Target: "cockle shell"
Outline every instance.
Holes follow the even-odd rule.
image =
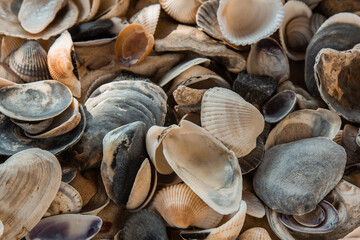
[[[202,200],[185,184],[179,184],[175,185],[172,185],[162,189],[155,194],[154,198],[154,202],[155,208],[169,225],[173,227],[181,228],[185,228],[192,226],[203,228],[210,228],[215,227],[219,223],[223,216],[212,209]]]
[[[80,98],[81,94],[81,88],[78,73],[77,64],[75,58],[75,53],[73,44],[70,33],[66,31],[60,35],[52,45],[48,51],[47,62],[50,74],[53,79],[58,81],[66,85],[71,91],[74,97]]]
[[[14,51],[20,47],[23,43],[25,40],[21,38],[14,37],[8,36],[3,36],[1,42],[1,62],[5,62],[7,57]]]
[[[154,4],[144,8],[131,17],[129,21],[131,24],[133,23],[142,25],[146,31],[147,32],[152,35],[154,35],[159,18],[160,14],[161,7],[160,4]]]
[[[0,218],[4,226],[4,233],[2,237],[3,240],[9,240],[20,239],[26,235],[36,224],[43,216],[47,210],[55,196],[59,188],[61,181],[61,167],[56,157],[47,151],[35,148],[16,153],[4,163],[0,165],[0,206],[1,204]]]
[[[268,232],[263,228],[259,227],[255,227],[250,229],[249,229],[242,233],[237,239],[238,240],[271,240],[271,237],[270,237]]]
[[[185,0],[181,1],[175,0],[159,0],[160,3],[165,12],[166,12],[173,18],[178,21],[182,23],[189,24],[195,24],[196,13],[199,7],[205,0]]]
[[[196,23],[199,29],[205,32],[214,38],[221,40],[225,39],[222,35],[217,18],[217,12],[219,4],[218,0],[207,0],[202,3],[197,12],[196,17]]]
[[[217,17],[222,34],[228,41],[236,45],[246,45],[254,43],[261,39],[269,36],[279,28],[283,20],[284,14],[284,9],[280,0],[273,0],[269,1],[259,0],[244,1],[238,0],[220,0],[217,13]]]
[[[7,61],[11,70],[15,72],[23,81],[28,82],[32,82],[34,81],[50,79],[49,71],[47,65],[47,53],[37,41],[31,40],[26,41],[16,50],[9,56]]]
[[[246,155],[254,149],[256,145],[256,139],[264,129],[264,119],[262,115],[254,106],[247,102],[238,94],[228,89],[216,87],[217,88],[212,88],[205,92],[201,104],[201,125],[214,136],[224,143],[230,150],[234,151],[237,157],[241,157]]]

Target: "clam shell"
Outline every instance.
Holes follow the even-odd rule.
[[[246,202],[247,208],[246,214],[257,218],[261,218],[265,216],[265,207],[262,202],[258,199],[256,195],[249,191],[243,191],[243,193],[242,200]]]
[[[203,228],[208,228],[215,227],[219,223],[223,216],[212,209],[202,200],[185,184],[177,184],[162,189],[156,193],[154,200],[155,208],[169,225],[173,227],[181,228],[185,228],[192,226]]]
[[[204,236],[206,240],[228,239],[236,239],[238,236],[243,226],[245,221],[247,205],[244,201],[241,201],[241,204],[239,209],[237,213],[228,221],[222,225],[216,228],[206,230],[198,231],[184,231],[180,232],[181,237],[185,239],[204,239]]]
[[[217,12],[219,5],[219,4],[218,0],[206,0],[208,1],[204,1],[198,9],[196,16],[196,23],[200,30],[204,31],[205,32],[214,38],[221,40],[223,40],[224,39],[220,30],[219,24],[217,18]]]
[[[34,81],[50,79],[49,71],[47,65],[47,53],[37,41],[29,40],[24,42],[21,46],[10,55],[8,59],[8,63],[11,70],[19,76],[23,81],[28,82],[32,82]]]
[[[186,0],[182,1],[172,0],[160,0],[161,7],[173,18],[178,21],[182,23],[189,24],[195,24],[196,14],[197,11],[200,6],[205,0]]]
[[[284,118],[290,113],[294,110],[296,103],[296,94],[294,91],[290,90],[286,90],[280,92],[271,98],[263,107],[263,112],[265,121],[272,123],[274,123],[278,122]]]
[[[262,114],[252,105],[244,100],[241,96],[230,90],[216,87],[206,91],[202,99],[201,110],[201,125],[214,136],[223,142],[229,149],[234,151],[237,157],[241,157],[246,155],[254,149],[256,145],[256,138],[260,135],[264,128],[264,120]]]
[[[66,0],[46,1],[48,0],[24,0],[21,5],[18,15],[18,18],[20,22],[22,27],[28,32],[34,34],[38,33],[45,29],[55,18],[55,17],[58,12],[67,2]]]
[[[132,23],[139,24],[143,26],[144,26],[145,31],[152,35],[154,35],[159,18],[160,14],[161,7],[160,4],[154,4],[144,8],[131,17],[129,21],[132,25]]]
[[[17,84],[0,89],[0,111],[4,114],[12,118],[25,121],[38,121],[48,119],[56,116],[63,112],[71,104],[72,100],[71,93],[67,87],[60,83],[53,80],[47,80],[43,81],[25,84]]]
[[[45,120],[32,122],[27,121],[23,121],[14,119],[10,119],[12,122],[24,130],[26,135],[26,132],[32,134],[37,134],[45,130],[49,127],[53,120],[53,118],[50,118]]]
[[[75,214],[61,214],[63,215],[52,216],[41,220],[26,236],[26,240],[47,239],[54,239],[52,238],[60,239],[73,240],[82,239],[86,240],[90,239],[97,234],[100,230],[103,222],[100,217],[94,216]]]
[[[17,74],[12,71],[7,65],[0,63],[0,77],[9,81],[16,83],[20,83],[20,84],[24,83]]]
[[[271,240],[271,238],[269,234],[264,228],[259,227],[256,227],[249,229],[242,233],[237,239],[238,240]]]
[[[96,15],[95,18],[100,17],[99,19],[105,19],[115,17],[124,17],[126,14],[130,4],[130,0],[105,0],[107,1],[101,0],[101,3]],[[109,7],[107,8],[106,9],[106,4],[107,2]]]
[[[81,94],[81,88],[78,73],[77,64],[75,58],[75,53],[73,44],[70,33],[66,31],[60,35],[51,46],[48,52],[47,58],[47,62],[49,71],[52,78],[66,85],[71,91],[74,97],[80,98]]]
[[[4,163],[0,165],[0,203],[2,210],[0,216],[4,226],[4,233],[1,239],[6,240],[20,239],[26,235],[28,231],[32,229],[43,216],[54,198],[59,188],[61,181],[61,167],[56,157],[47,151],[35,148],[16,153]]]
[[[306,138],[319,137],[326,137],[332,140],[338,132],[341,126],[341,120],[339,116],[335,113],[329,110],[320,108],[316,110],[307,109],[296,111],[290,114],[273,128],[270,133],[266,141],[265,146],[265,151],[275,145],[280,144],[286,143]]]
[[[217,17],[222,34],[228,41],[236,45],[246,45],[254,43],[261,39],[269,36],[279,28],[283,20],[284,14],[284,9],[280,0],[263,1],[261,0],[254,0],[246,2],[239,0],[220,0],[217,13]]]
[[[75,188],[68,184],[63,182],[62,181],[59,189],[55,197],[47,211],[45,215],[46,217],[54,215],[70,213],[79,213],[83,205],[82,199],[80,195]]]
[[[295,61],[304,60],[305,58],[305,50],[300,50],[292,49],[289,45],[289,39],[290,41],[288,34],[290,30],[291,36],[291,40],[293,39],[295,46],[299,42],[302,44],[309,44],[306,40],[310,40],[312,36],[312,32],[310,24],[310,20],[312,15],[311,9],[304,3],[300,1],[288,1],[284,6],[285,13],[283,22],[279,30],[279,35],[281,44],[287,54],[289,58]],[[293,22],[293,26],[289,26],[289,23],[293,21],[295,18],[299,19],[300,17],[300,23]],[[301,19],[308,20],[308,24],[305,20],[304,23]],[[309,37],[309,31],[311,34]],[[306,39],[304,43],[302,42]]]
[[[355,45],[360,42],[360,16],[350,13],[340,13],[331,17],[324,22],[315,34],[312,39],[308,46],[306,53],[305,64],[305,81],[308,91],[315,97],[320,97],[318,89],[316,83],[314,71],[315,59],[320,50],[324,48],[329,48],[341,51],[351,49]],[[347,36],[344,40],[343,36]]]
[[[207,204],[216,211],[222,214],[228,214],[237,210],[240,204],[242,185],[241,171],[235,155],[232,151],[228,150],[224,145],[204,129],[190,122],[185,120],[180,123],[180,126],[168,131],[162,142],[163,146],[163,153],[167,161],[171,167],[182,180]],[[218,169],[224,169],[224,171],[218,171]]]

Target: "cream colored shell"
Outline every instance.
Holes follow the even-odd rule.
[[[160,14],[161,7],[160,4],[154,4],[144,8],[131,17],[129,21],[131,24],[134,23],[142,25],[148,33],[154,35],[159,18]]]
[[[160,3],[165,12],[166,12],[173,18],[178,21],[182,23],[189,24],[195,24],[196,13],[201,4],[206,0],[159,0]]]
[[[270,237],[268,232],[263,228],[259,227],[255,227],[250,229],[249,229],[242,233],[237,239],[238,240],[271,240],[271,237]]]

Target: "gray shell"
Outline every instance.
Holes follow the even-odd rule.
[[[346,153],[344,148],[327,138],[320,137],[295,141],[290,143],[275,146],[265,152],[263,161],[257,170],[254,177],[254,189],[257,194],[269,207],[278,212],[290,215],[300,215],[314,210],[316,206],[336,185],[340,180],[344,172],[346,160]]]

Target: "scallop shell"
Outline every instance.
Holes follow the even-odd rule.
[[[16,73],[23,81],[28,82],[32,82],[34,81],[50,79],[49,71],[47,65],[47,53],[37,41],[31,40],[26,41],[16,50],[8,57],[8,62],[10,69]]]
[[[288,79],[290,75],[290,68],[287,56],[282,47],[278,43],[277,41],[271,38],[265,38],[252,45],[247,61],[247,73],[251,75],[262,76],[268,76],[274,78],[279,84]]]
[[[159,18],[160,14],[161,7],[160,4],[154,4],[144,8],[131,17],[129,21],[132,25],[132,23],[139,24],[143,26],[144,26],[145,31],[152,35],[154,35]]]
[[[335,113],[329,110],[320,108],[316,110],[305,109],[293,112],[280,122],[271,131],[266,141],[265,146],[265,151],[273,146],[298,140],[306,138],[321,137],[326,137],[332,140],[336,135],[340,129],[341,125],[341,120],[339,116]]]
[[[215,240],[222,239],[227,240],[236,239],[238,236],[243,226],[245,221],[247,205],[244,201],[241,201],[241,204],[239,209],[237,213],[228,221],[222,225],[216,228],[206,230],[198,231],[184,231],[180,232],[181,237],[185,239],[198,239]]]
[[[18,18],[20,22],[22,27],[28,32],[34,34],[38,33],[45,29],[55,18],[55,17],[58,12],[67,2],[66,0],[57,0],[53,1],[41,0],[24,0],[21,6],[18,14]]]
[[[271,240],[271,238],[269,234],[264,228],[259,227],[256,227],[249,229],[242,233],[237,239],[238,240]]]
[[[154,203],[156,209],[168,224],[173,227],[181,228],[185,228],[192,226],[203,228],[208,228],[215,227],[219,223],[223,216],[212,209],[202,200],[185,184],[177,184],[164,188],[157,192],[154,198]]]
[[[163,146],[163,153],[167,161],[171,167],[182,180],[207,204],[216,211],[222,214],[228,214],[237,210],[240,204],[242,187],[242,182],[241,171],[235,155],[232,151],[228,150],[224,145],[204,129],[190,122],[183,120],[178,128],[177,126],[167,132],[162,142]],[[218,169],[224,169],[224,171],[218,171]]]
[[[50,48],[48,52],[47,61],[49,71],[52,78],[66,85],[71,91],[74,97],[80,98],[81,94],[81,87],[78,74],[77,64],[75,58],[75,53],[73,44],[70,33],[67,31],[61,34],[59,38],[57,38]]]
[[[53,118],[52,118],[44,120],[32,122],[27,121],[23,121],[14,119],[10,119],[11,121],[21,128],[26,132],[32,134],[37,134],[45,130],[49,127],[53,120]]]
[[[144,60],[151,51],[154,45],[154,39],[153,35],[149,34],[142,25],[136,24],[130,24],[121,30],[116,40],[115,47],[115,54],[122,64],[128,67],[139,63]]]
[[[59,188],[61,181],[61,167],[56,157],[47,151],[39,149],[33,148],[16,153],[4,163],[0,165],[0,204],[2,209],[7,211],[0,211],[0,218],[4,226],[4,233],[1,239],[6,240],[20,239],[26,235],[28,231],[32,229],[43,216],[54,198]]]
[[[197,11],[200,6],[205,0],[186,0],[182,1],[174,0],[161,0],[159,1],[165,12],[166,12],[173,18],[178,21],[182,23],[189,24],[195,24],[196,14]]]
[[[229,149],[234,151],[237,157],[241,157],[246,155],[254,149],[256,145],[256,138],[260,135],[264,128],[264,119],[261,113],[252,105],[244,100],[241,96],[230,90],[216,87],[206,91],[202,99],[201,110],[201,125],[214,136],[223,142]]]
[[[220,0],[217,13],[217,17],[222,34],[228,41],[236,45],[246,45],[254,43],[261,39],[269,36],[279,28],[283,20],[284,14],[284,9],[280,0],[263,1],[261,0],[253,0],[245,2],[240,0]]]
[[[289,43],[294,42],[293,45],[295,46],[304,44],[308,44],[313,34],[311,28],[310,24],[312,13],[311,9],[304,3],[300,1],[288,1],[284,6],[285,13],[283,22],[279,30],[279,35],[281,44],[290,59],[297,61],[305,59],[305,50],[300,50],[292,49],[289,45]],[[288,36],[289,32],[293,35]],[[293,22],[296,20],[297,22]]]

